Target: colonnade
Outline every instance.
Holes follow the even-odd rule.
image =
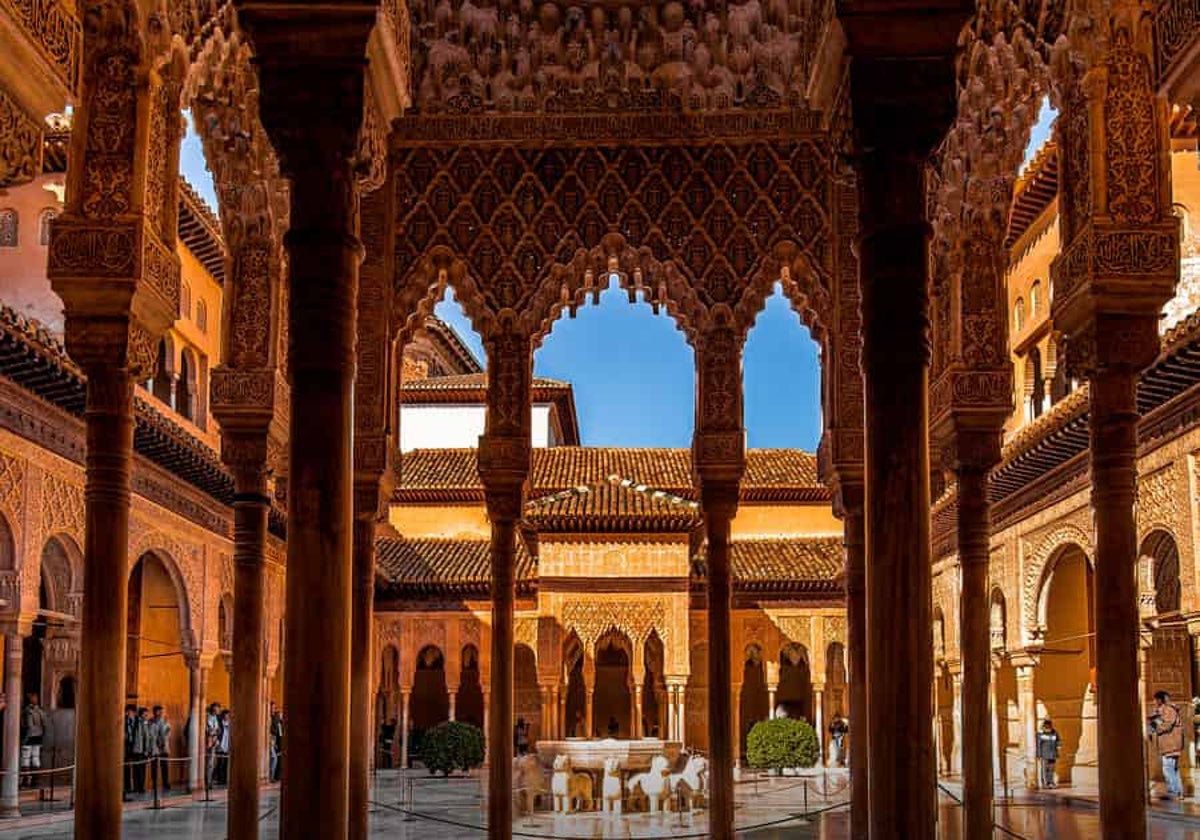
[[[291,186],[286,255],[290,435],[287,462],[288,533],[285,686],[289,754],[281,809],[282,837],[362,838],[366,830],[366,694],[363,667],[369,667],[371,525],[377,513],[382,470],[355,450],[355,372],[362,376],[360,271],[366,272],[357,183],[366,44],[377,15],[373,5],[278,8],[239,2],[240,21],[253,39],[259,75],[261,119]],[[931,10],[915,24],[904,12],[841,10],[849,51],[863,333],[864,435],[862,480],[848,471],[838,476],[840,504],[846,519],[851,715],[852,751],[854,836],[932,838],[936,828],[932,718],[933,647],[931,635],[928,239],[924,167],[955,115],[955,42],[974,5]],[[144,149],[148,120],[159,119],[163,79],[135,83],[132,73],[115,80],[116,99],[98,97],[115,65],[88,66],[76,122],[67,211],[53,224],[50,275],[66,306],[68,351],[87,373],[86,567],[80,665],[76,837],[120,837],[120,690],[124,677],[126,579],[133,428],[133,385],[153,370],[155,342],[171,321],[179,291],[169,225],[131,209],[156,206],[152,191],[173,189],[152,170],[114,179],[119,196],[97,196],[82,175],[92,167],[114,166],[101,131],[128,131],[128,149]],[[1097,517],[1097,645],[1101,708],[1101,813],[1106,837],[1135,837],[1145,830],[1143,766],[1127,747],[1139,741],[1133,507],[1137,371],[1154,356],[1156,312],[1170,290],[1169,275],[1155,285],[1131,284],[1107,262],[1083,276],[1062,262],[1055,315],[1092,387],[1093,498]],[[492,537],[491,677],[486,729],[494,750],[509,742],[512,727],[516,538],[530,466],[532,350],[541,316],[503,308],[477,315],[488,354],[487,422],[477,453]],[[719,305],[693,337],[698,385],[694,464],[707,544],[708,650],[729,650],[732,601],[730,534],[745,466],[741,364],[745,325]],[[266,442],[261,423],[226,450],[237,481],[234,709],[261,706],[262,552],[267,506],[263,476]],[[733,836],[735,711],[730,657],[709,655],[710,834],[719,840]],[[981,466],[965,462],[957,474],[969,502],[960,512],[964,576],[963,616],[987,616],[975,563],[987,530]],[[256,837],[257,781],[253,751],[234,750],[229,836]],[[972,624],[964,635],[964,722],[968,728],[987,705],[986,649]],[[498,839],[512,836],[512,763],[493,754],[488,771],[488,833]],[[963,753],[971,827],[985,808],[986,727],[977,726]],[[1150,228],[1169,249],[1169,202],[1133,232],[1101,229],[1086,206],[1067,207],[1084,236],[1135,237]],[[125,231],[138,225],[127,261],[93,264],[96,231]],[[257,715],[241,715],[238,736],[256,744]],[[164,173],[178,166],[168,153]]]

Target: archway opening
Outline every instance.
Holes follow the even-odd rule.
[[[644,645],[644,669],[642,677],[642,725],[641,732],[643,737],[658,738],[664,737],[667,730],[666,717],[665,647],[657,632],[653,630]]]
[[[586,720],[587,708],[587,692],[584,674],[584,654],[582,644],[575,633],[571,631],[563,645],[563,664],[566,687],[562,697],[562,726],[564,736],[570,738],[587,738],[589,729]]]
[[[1062,739],[1057,771],[1059,785],[1096,781],[1096,710],[1094,686],[1095,662],[1094,646],[1093,577],[1089,560],[1078,546],[1063,547],[1052,562],[1044,596],[1045,637],[1040,660],[1035,672],[1035,690],[1039,719],[1050,718]]]
[[[167,341],[164,339],[159,341],[158,345],[155,370],[151,385],[151,391],[156,398],[170,406],[174,406],[173,399],[171,377],[170,371],[172,366],[168,356]]]
[[[632,703],[631,644],[627,637],[617,631],[610,631],[596,644],[596,673],[593,706],[593,737],[629,738],[631,733]]]
[[[748,734],[755,724],[770,717],[769,698],[766,680],[765,665],[762,649],[757,645],[751,644],[744,650],[741,687],[739,702],[738,757],[744,757],[746,752]]]
[[[1154,616],[1149,622],[1151,629],[1151,646],[1146,652],[1144,711],[1147,716],[1153,713],[1155,692],[1165,690],[1170,694],[1172,703],[1180,707],[1184,717],[1190,717],[1190,701],[1193,696],[1193,642],[1186,623],[1181,614],[1182,591],[1178,545],[1172,535],[1164,529],[1155,529],[1144,538],[1139,553],[1143,563],[1148,562],[1154,597]],[[1193,727],[1185,727],[1185,747],[1180,765],[1183,778],[1190,778],[1190,747],[1194,737]],[[1161,778],[1161,759],[1155,739],[1151,739],[1149,765],[1153,778]]]
[[[781,650],[779,661],[779,684],[776,695],[776,709],[780,716],[803,719],[815,724],[814,711],[812,706],[813,692],[808,653],[804,647],[797,643],[790,643]]]
[[[163,559],[152,551],[139,558],[130,575],[129,584],[126,703],[149,710],[159,705],[173,726],[168,751],[171,756],[184,756],[189,754],[184,732],[190,709],[190,673],[186,662],[183,614],[185,600]],[[180,763],[173,766],[168,782],[175,784],[184,780],[187,768]]]
[[[462,649],[460,681],[456,704],[456,718],[461,721],[472,724],[482,729],[484,717],[484,703],[480,671],[480,660],[478,648],[472,644],[468,644]]]
[[[815,452],[821,436],[823,423],[821,391],[822,375],[819,345],[798,318],[780,283],[775,283],[774,289],[747,336],[744,352],[744,420],[748,446],[771,448],[788,447]],[[779,359],[789,359],[785,382],[780,381]]]
[[[529,744],[531,748],[542,735],[541,728],[541,700],[537,677],[537,668],[536,657],[533,650],[525,644],[517,644],[514,648],[514,722],[524,722],[528,727]]]
[[[449,719],[449,702],[445,670],[445,658],[440,648],[430,645],[423,648],[417,655],[411,700],[412,751],[419,756],[421,739],[427,730]]]
[[[180,369],[177,387],[176,408],[179,414],[185,418],[192,421],[196,420],[197,374],[196,362],[190,350],[185,348],[180,357]]]

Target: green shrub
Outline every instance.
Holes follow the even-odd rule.
[[[425,732],[420,747],[420,757],[431,775],[440,771],[444,776],[460,770],[465,772],[482,765],[484,758],[484,738],[482,730],[471,724],[454,721],[449,721],[438,725]]]
[[[747,757],[749,765],[754,768],[780,770],[787,768],[812,767],[817,764],[819,753],[817,737],[813,728],[806,720],[790,718],[777,718],[756,723],[748,734]]]

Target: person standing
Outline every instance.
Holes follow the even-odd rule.
[[[229,709],[225,709],[220,716],[220,730],[216,748],[217,762],[216,779],[219,784],[228,785],[229,758],[231,739],[231,713]]]
[[[149,716],[149,710],[145,707],[138,707],[134,721],[133,746],[132,754],[133,766],[133,792],[139,794],[145,794],[146,771],[147,765],[152,759],[153,750]]]
[[[270,781],[277,782],[281,780],[281,764],[283,748],[283,715],[273,701],[270,705],[269,739],[270,755]]]
[[[381,769],[391,769],[393,765],[393,755],[395,738],[397,727],[397,722],[395,717],[380,725],[379,741],[380,765]]]
[[[1150,720],[1150,730],[1161,758],[1163,774],[1167,784],[1167,792],[1163,799],[1183,798],[1184,791],[1179,770],[1179,758],[1183,748],[1183,735],[1181,715],[1178,707],[1171,703],[1169,693],[1164,690],[1158,690],[1154,696],[1156,703],[1155,713]]]
[[[123,748],[124,762],[124,780],[123,791],[125,800],[134,792],[134,750],[137,727],[137,711],[136,706],[130,704],[125,707]]]
[[[832,744],[832,765],[836,767],[845,766],[845,760],[844,741],[849,728],[846,719],[839,714],[834,717],[829,728]]]
[[[169,775],[169,747],[172,728],[162,705],[155,705],[152,711],[153,717],[149,723],[150,741],[152,752],[152,762],[151,766],[152,782],[156,786],[161,784],[161,789],[165,792],[170,792]]]
[[[20,767],[21,771],[29,774],[41,768],[40,757],[45,731],[45,715],[40,706],[37,693],[29,693],[20,720],[20,742],[21,746]],[[27,783],[31,788],[37,784],[36,779],[31,775],[27,775]]]
[[[1041,765],[1040,784],[1045,789],[1053,789],[1057,786],[1055,769],[1061,743],[1061,739],[1051,720],[1047,717],[1042,723],[1037,739],[1037,756]]]
[[[213,703],[208,706],[205,722],[206,787],[210,790],[214,786],[216,769],[216,752],[220,737],[221,726],[220,707],[218,703]]]

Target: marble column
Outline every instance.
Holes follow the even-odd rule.
[[[1098,370],[1090,379],[1090,437],[1092,493],[1096,532],[1094,584],[1098,721],[1097,730],[1101,817],[1104,838],[1144,836],[1146,821],[1146,786],[1144,751],[1131,749],[1131,744],[1140,743],[1144,726],[1138,689],[1139,623],[1136,574],[1137,538],[1135,511],[1137,476],[1137,372],[1115,366]]]
[[[933,838],[936,830],[935,767],[931,726],[933,666],[928,417],[928,365],[929,225],[926,218],[925,165],[954,114],[953,43],[946,43],[947,57],[878,57],[869,47],[851,61],[860,238],[858,246],[862,295],[866,452],[867,657],[870,664],[868,720],[870,754],[870,833],[873,838],[903,837],[918,840]],[[863,19],[854,19],[846,31],[861,45]],[[907,732],[906,738],[882,737],[893,732]],[[898,33],[889,43],[904,41]]]
[[[952,740],[950,762],[950,774],[961,775],[962,769],[962,676],[960,670],[956,670],[951,673],[952,696],[951,715],[951,734]]]
[[[206,724],[206,713],[204,699],[206,692],[209,667],[202,665],[198,655],[194,655],[193,660],[189,666],[189,729],[188,733],[190,762],[189,769],[189,787],[192,792],[203,790],[205,785],[205,747],[204,732]]]
[[[288,719],[287,758],[281,805],[281,840],[319,836],[325,840],[344,840],[348,833],[352,568],[352,391],[354,382],[358,270],[363,253],[357,232],[356,160],[363,114],[366,42],[375,22],[376,8],[364,6],[326,6],[297,10],[239,4],[239,20],[254,42],[262,122],[280,158],[282,172],[290,179],[290,228],[284,239],[288,255],[290,410],[286,624],[284,707]]]
[[[261,450],[252,457],[241,459],[225,457],[231,463],[235,480],[234,526],[233,674],[231,687],[232,739],[229,762],[228,840],[252,840],[259,836],[259,747],[262,736],[262,703],[263,645],[265,622],[265,553],[270,502],[266,485],[266,436],[264,432],[256,443],[261,443]]]
[[[824,684],[814,684],[813,693],[814,725],[818,747],[821,758],[820,766],[824,766],[827,762],[826,750],[827,738],[825,733],[824,710]]]
[[[846,606],[847,610],[848,722],[848,762],[850,769],[850,837],[854,840],[865,840],[868,836],[869,779],[867,653],[864,491],[861,484],[843,482],[840,489],[844,525]]]
[[[975,438],[974,445],[960,432],[960,458],[955,470],[958,485],[957,508],[957,534],[961,581],[959,612],[961,672],[960,720],[955,742],[960,746],[963,791],[964,837],[969,838],[987,838],[992,835],[994,786],[993,744],[994,716],[991,712],[991,637],[988,580],[990,521],[987,493],[989,469],[1000,460],[1000,436],[998,432],[984,431]]]
[[[642,716],[643,706],[642,692],[644,688],[636,683],[633,687],[634,703],[634,715],[631,724],[631,738],[638,739],[644,737]]]
[[[1023,661],[1015,661],[1017,693],[1022,725],[1022,749],[1024,757],[1024,772],[1025,788],[1035,791],[1039,786],[1037,762],[1037,712],[1034,682],[1036,661],[1027,659]]]
[[[375,525],[378,491],[378,482],[373,488],[356,486],[356,511],[354,527],[353,591],[351,646],[352,650],[350,683],[351,705],[349,771],[349,811],[348,840],[365,840],[369,832],[370,768],[375,747],[372,714],[373,707],[371,685],[372,641],[375,565]],[[368,497],[360,507],[358,497],[363,495]]]
[[[732,687],[730,694],[733,748],[733,768],[740,771],[742,758],[742,723],[740,713],[741,685],[737,684]]]
[[[776,716],[776,699],[777,685],[773,683],[768,683],[767,687],[768,697],[768,720],[773,720]]]
[[[22,690],[23,638],[16,632],[4,633],[4,688],[6,708],[3,714],[3,775],[0,779],[0,817],[20,817],[19,791],[20,733],[20,719],[23,706]]]
[[[457,690],[451,689],[447,689],[448,709],[448,721],[456,721],[456,708]]]
[[[731,641],[732,580],[730,558],[730,524],[737,507],[737,484],[702,487],[702,501],[707,538],[708,658],[708,730],[710,761],[710,834],[717,840],[730,840],[733,836],[734,802],[734,769],[739,756],[738,718],[739,706],[732,684]]]
[[[686,748],[687,741],[685,700],[686,694],[686,685],[682,685],[678,687],[678,695],[677,700],[678,712],[677,733],[679,742]]]
[[[123,735],[120,725],[124,697],[128,590],[130,501],[133,435],[133,379],[127,369],[98,366],[88,369],[86,422],[87,428],[85,503],[86,508],[84,590],[81,629],[80,674],[76,711],[75,832],[76,838],[105,838],[121,836]]]
[[[482,692],[483,696],[483,731],[485,734],[485,755],[484,762],[485,766],[490,765],[490,758],[492,751],[489,720],[491,707],[490,698],[490,691],[485,687]]]
[[[401,712],[400,716],[401,740],[400,767],[402,771],[408,769],[409,763],[409,733],[410,729],[409,722],[409,704],[411,689],[402,687],[400,691],[400,700]],[[487,731],[486,722],[488,708],[485,701],[484,715],[485,719],[485,732]]]
[[[509,759],[512,741],[514,701],[514,672],[513,668],[516,528],[520,513],[519,498],[516,504],[489,506],[489,515],[492,525],[492,629],[490,711],[487,739],[492,747],[488,776],[488,837],[492,840],[506,840],[511,837],[513,813],[512,792],[512,763]]]

